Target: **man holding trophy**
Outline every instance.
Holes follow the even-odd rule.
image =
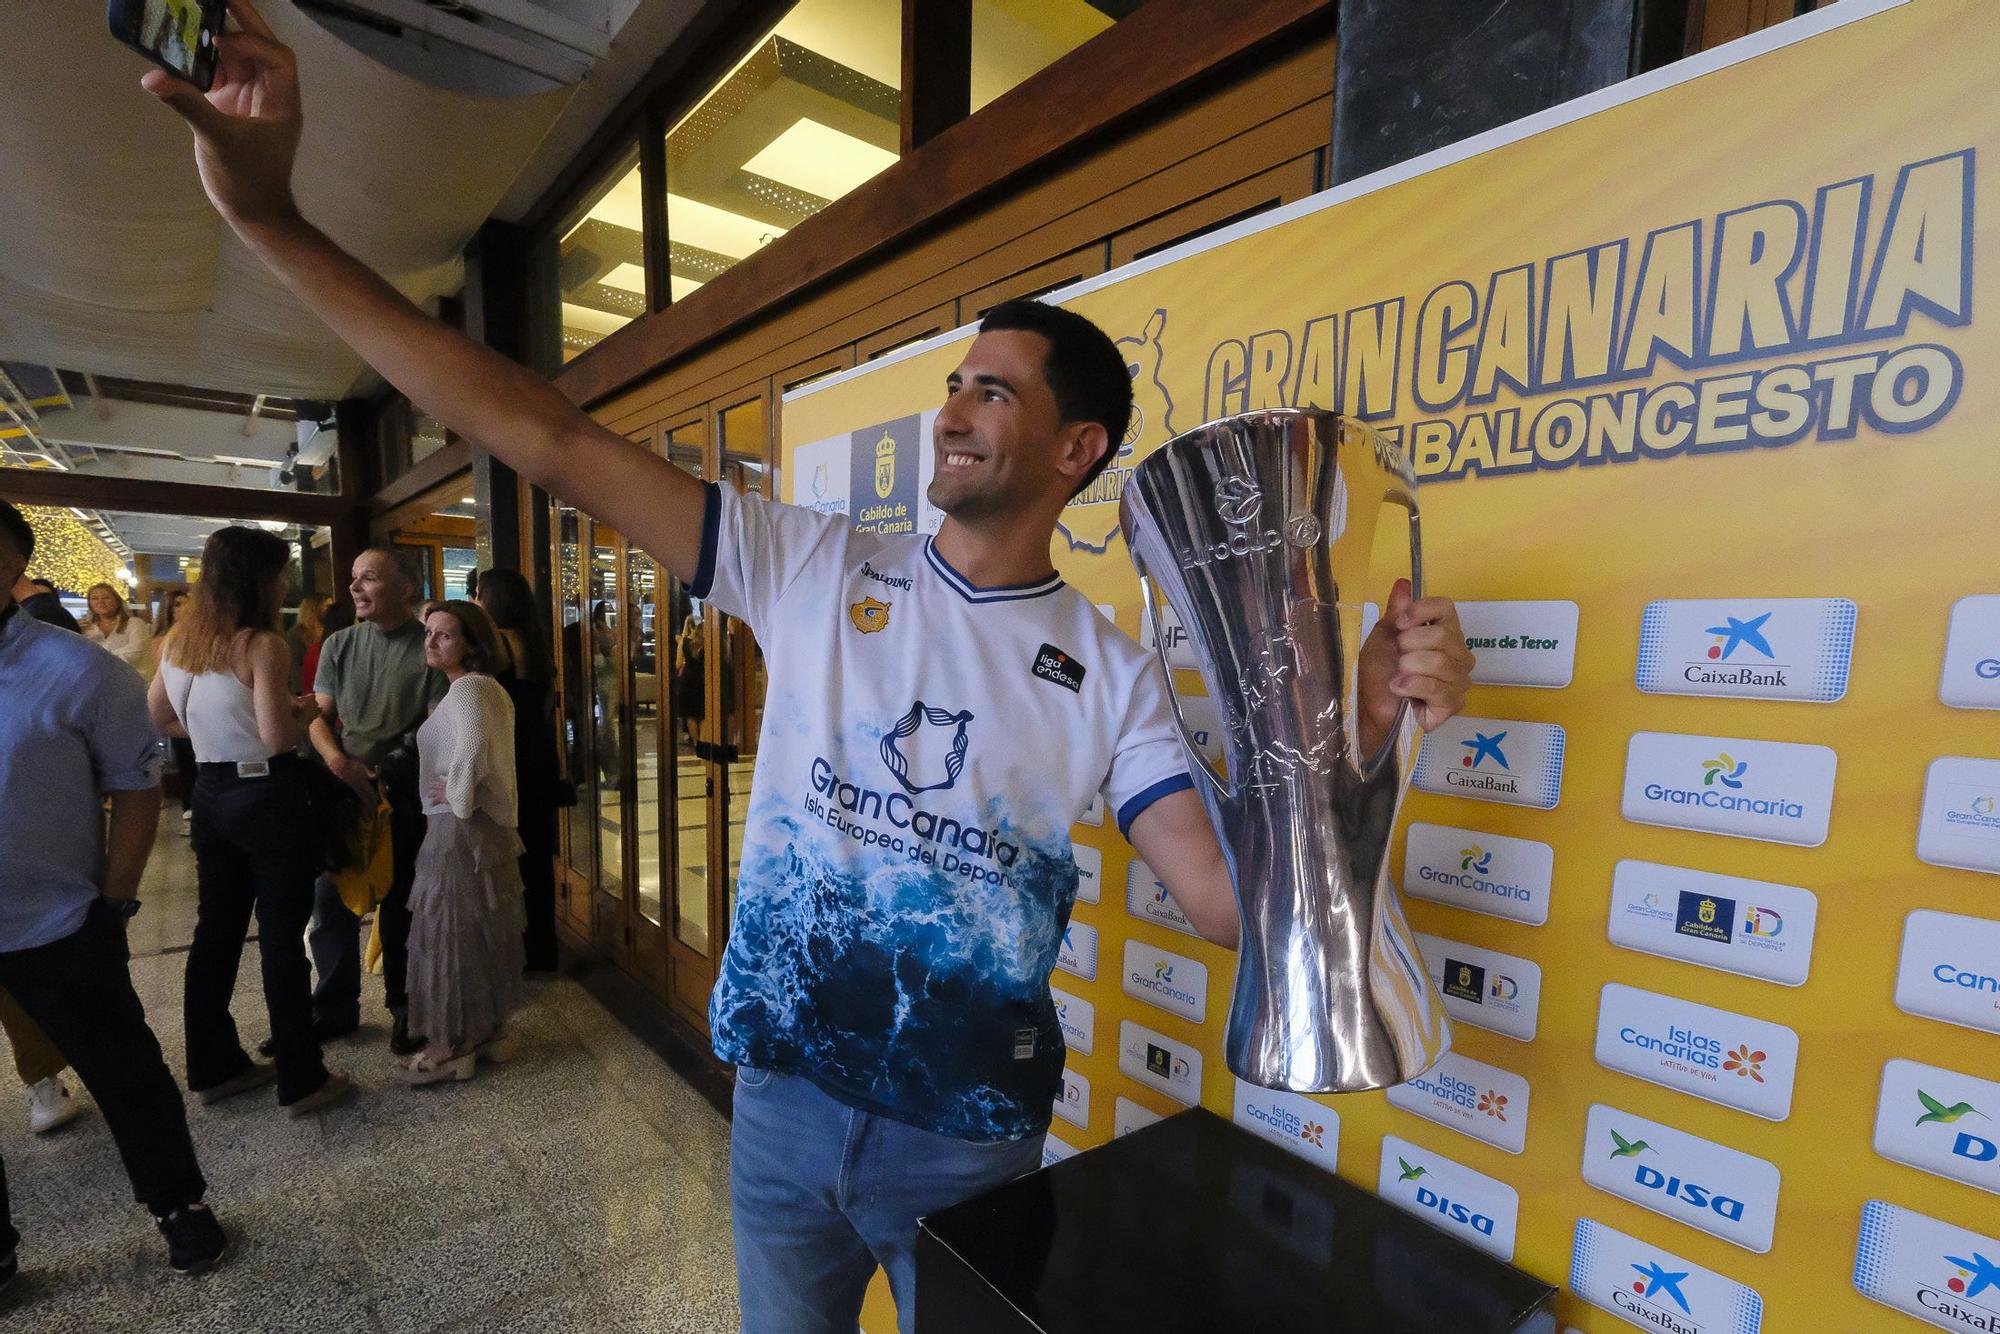
[[[1360,585],[1382,500],[1410,503],[1408,465],[1368,430],[1322,413],[1275,414],[1196,432],[1159,450],[1128,487],[1124,524],[1148,585],[1181,611],[1232,736],[1227,780],[1189,759],[1167,673],[1055,573],[1048,553],[1059,512],[1103,470],[1131,412],[1130,379],[1112,341],[1081,316],[1029,301],[991,311],[950,382],[934,428],[931,502],[948,516],[935,538],[856,533],[847,521],[702,482],[599,425],[526,370],[429,318],[299,216],[289,182],[302,114],[294,59],[245,0],[235,0],[208,95],[155,70],[144,85],[189,120],[209,197],[250,249],[377,370],[435,417],[564,500],[619,528],[692,591],[749,624],[765,649],[769,679],[735,915],[709,1014],[716,1054],[737,1066],[731,1204],[745,1330],[852,1332],[875,1264],[887,1268],[905,1334],[913,1328],[916,1219],[1037,1167],[1065,1055],[1047,985],[1077,888],[1069,830],[1098,793],[1203,936],[1229,946],[1251,928],[1230,1047],[1256,1077],[1323,1089],[1374,1086],[1412,1076],[1443,1051],[1446,1031],[1382,871],[1415,723],[1434,727],[1462,707],[1472,662],[1449,601]],[[1362,642],[1360,597],[1382,597],[1381,620]],[[1287,865],[1287,847],[1327,865]]]

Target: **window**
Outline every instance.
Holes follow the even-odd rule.
[[[647,310],[643,229],[643,195],[636,145],[616,164],[593,194],[559,227],[555,253],[555,283],[560,298],[561,362],[565,363]]]
[[[671,297],[677,301],[897,161],[900,140],[901,0],[803,0],[669,131],[666,140],[667,225]]]
[[[1136,9],[1141,0],[1096,0],[973,0],[972,35],[971,109],[975,112]]]

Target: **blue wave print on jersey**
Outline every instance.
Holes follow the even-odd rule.
[[[1077,873],[1066,838],[1033,845],[1000,820],[990,825],[1020,849],[1000,883],[957,874],[859,843],[778,798],[753,810],[743,855],[736,917],[710,1007],[716,1054],[734,1063],[805,1073],[844,1101],[945,1135],[971,1140],[1013,1138],[1045,1130],[1060,1081],[1064,1049],[1047,983],[1074,900]]]

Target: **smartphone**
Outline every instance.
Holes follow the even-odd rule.
[[[217,42],[226,14],[226,0],[107,0],[107,21],[114,37],[179,78],[186,80],[205,92],[212,88],[217,58]]]

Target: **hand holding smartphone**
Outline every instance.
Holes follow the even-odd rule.
[[[205,92],[212,88],[217,62],[217,38],[222,30],[226,9],[225,0],[107,0],[107,19],[112,35],[170,73]]]

